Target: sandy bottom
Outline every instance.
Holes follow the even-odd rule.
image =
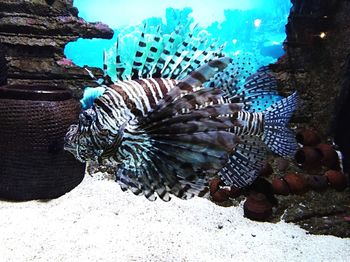
[[[186,201],[175,199],[167,203],[161,201],[149,202],[143,197],[137,197],[128,192],[122,192],[117,184],[110,180],[103,179],[99,176],[92,177],[87,176],[76,189],[60,198],[47,202],[34,201],[21,203],[0,202],[0,261],[179,261],[322,261],[349,261],[350,247],[350,239],[343,239],[330,236],[319,236],[309,235],[297,226],[282,222],[275,224],[253,222],[243,217],[242,207],[220,207],[207,200],[197,198]]]

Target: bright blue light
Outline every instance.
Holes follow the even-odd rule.
[[[162,34],[170,34],[179,23],[184,26],[184,33],[197,24],[197,31],[211,39],[217,39],[219,44],[227,43],[224,52],[230,56],[238,55],[254,57],[256,67],[273,63],[284,53],[282,46],[285,36],[285,26],[291,5],[290,0],[248,0],[244,1],[224,0],[151,0],[147,1],[143,0],[75,0],[74,4],[79,10],[79,15],[88,21],[94,22],[99,21],[106,23],[116,31],[113,40],[100,40],[96,39],[90,40],[81,39],[66,45],[65,54],[75,63],[81,66],[88,65],[102,68],[102,53],[106,48],[110,60],[109,64],[114,65],[115,43],[119,35],[128,46],[129,50],[125,50],[125,55],[132,51],[143,24],[146,22],[151,31],[160,26]]]

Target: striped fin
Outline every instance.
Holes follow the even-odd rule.
[[[7,83],[7,70],[5,54],[3,46],[0,45],[0,86],[8,84]]]
[[[201,65],[206,63],[212,59],[220,57],[219,55],[216,55],[221,52],[215,51],[216,43],[217,42],[215,42],[210,45],[205,50],[201,50],[194,54],[190,62],[186,65],[184,65],[182,72],[179,73],[179,79],[183,78],[191,72],[195,70]],[[219,49],[220,50],[221,46]]]
[[[198,126],[194,124],[197,121],[198,117],[204,115],[213,117],[228,116],[229,113],[233,119],[237,119],[237,113],[241,108],[239,104],[228,104],[222,97],[220,90],[216,89],[202,89],[192,93],[190,93],[175,101],[174,103],[158,112],[156,114],[152,114],[145,119],[146,122],[141,122],[144,130],[151,132],[161,133],[165,130],[168,130],[167,126],[172,125],[175,133],[187,132],[188,129],[192,130],[196,129],[202,132],[209,130],[212,125],[219,125],[215,120],[208,118],[207,120],[202,119],[202,125]],[[222,126],[222,128],[229,128],[233,123],[225,123],[223,120],[220,124],[228,126]],[[172,133],[172,131],[166,131]]]
[[[187,52],[183,52],[181,57],[182,58],[178,60],[177,64],[173,69],[171,73],[171,77],[175,79],[177,79],[181,78],[180,76],[184,74],[184,71],[190,67],[193,59],[198,52],[199,48],[205,41],[205,39],[202,39],[198,41],[192,41],[189,46],[189,50]]]
[[[293,157],[298,147],[295,137],[294,133],[289,130],[286,126],[293,113],[296,109],[298,104],[298,96],[296,92],[288,97],[281,100],[270,107],[264,112],[264,131],[262,139],[267,146],[275,153],[283,157]]]
[[[184,61],[183,58],[185,55],[189,45],[191,42],[193,35],[191,31],[188,35],[188,37],[183,40],[180,45],[177,49],[176,51],[170,59],[168,63],[163,68],[161,72],[163,78],[172,78],[174,79],[176,77],[173,77],[173,72],[181,66],[181,62]]]
[[[242,109],[252,112],[260,112],[265,110],[283,98],[278,94],[277,89],[277,81],[270,71],[269,67],[262,67],[254,74],[248,77],[245,81],[243,86],[238,92],[240,97],[240,102],[244,103],[244,108]],[[234,100],[235,98],[230,99]]]
[[[258,172],[261,168],[265,157],[266,150],[266,146],[262,142],[259,137],[253,136],[241,136],[239,141],[229,158],[229,160],[227,163],[218,173],[221,179],[226,185],[241,188],[245,187],[253,183],[257,176],[258,176]]]
[[[257,62],[255,56],[249,56],[247,53],[243,55],[239,55],[233,56],[233,60],[229,67],[228,67],[222,72],[218,74],[206,84],[210,87],[214,87],[214,86],[223,90],[232,96],[237,94],[237,93],[246,79],[253,73],[257,70],[256,66]]]
[[[162,39],[159,33],[160,27],[158,27],[156,35],[154,35],[146,57],[144,66],[142,70],[141,78],[147,78],[152,77],[152,73],[156,65],[156,61],[157,61],[163,49],[161,42]]]
[[[172,53],[174,53],[172,51],[174,48],[176,38],[179,36],[180,29],[178,26],[172,33],[169,38],[165,43],[165,44],[164,48],[155,65],[154,70],[152,73],[152,77],[161,77],[162,75],[163,69],[166,68],[168,62],[170,61]]]
[[[108,75],[107,70],[108,69],[107,62],[107,54],[105,48],[103,51],[103,71],[104,77]]]
[[[209,105],[208,101],[221,101],[216,90],[201,89],[177,99],[176,105],[184,105],[190,112],[184,112],[181,106],[168,105],[173,109],[165,107],[157,112],[164,117],[158,123],[160,128],[154,126],[152,121],[142,121],[136,130],[130,130],[125,133],[120,148],[121,153],[127,161],[118,172],[117,179],[123,188],[129,188],[136,194],[144,194],[149,200],[154,200],[157,195],[165,200],[169,200],[169,194],[173,194],[186,200],[194,195],[204,196],[208,190],[208,181],[213,176],[224,166],[228,159],[228,154],[235,147],[237,139],[236,135],[228,131],[236,125],[237,109],[234,105],[222,104]],[[183,121],[187,116],[189,121]],[[162,114],[163,109],[168,113]],[[200,109],[192,110],[197,107]]]
[[[225,57],[218,59],[214,60],[202,66],[196,70],[186,77],[179,81],[179,83],[171,90],[168,93],[163,99],[159,101],[157,107],[150,116],[152,120],[156,115],[157,111],[166,107],[173,103],[177,99],[191,92],[195,91],[202,86],[202,84],[210,79],[213,75],[222,70],[231,62],[231,59],[227,57]]]
[[[213,77],[207,84],[207,86],[212,87],[214,86],[224,91],[227,95],[226,97],[233,103],[244,103],[243,109],[250,112],[262,112],[275,103],[281,100],[282,98],[277,91],[277,82],[275,78],[268,67],[262,67],[255,73],[251,75],[241,82],[240,70],[237,67],[233,61],[223,72],[220,72]]]
[[[116,46],[116,76],[118,80],[124,80],[127,78],[124,75],[124,74],[126,70],[126,66],[124,62],[123,64],[121,60],[120,49],[119,43],[120,41],[119,37],[118,35]]]
[[[147,43],[145,38],[146,26],[147,28],[146,24],[144,24],[144,28],[141,34],[136,51],[132,67],[131,72],[131,79],[136,79],[140,78],[141,74],[144,64],[145,60],[144,57],[147,51]]]
[[[212,60],[222,56],[222,52],[224,45],[217,47],[217,41],[210,40],[209,44],[203,44],[207,41],[202,36],[199,40],[194,38],[195,26],[184,38],[180,31],[183,26],[178,25],[170,35],[161,35],[159,26],[155,34],[146,34],[148,29],[145,24],[140,35],[136,36],[132,33],[124,36],[121,42],[118,36],[116,48],[116,79],[119,80],[139,79],[152,77],[155,78],[163,78],[178,79],[182,78],[202,65]],[[131,47],[136,43],[136,49],[133,54],[130,53]],[[132,60],[132,65],[129,66],[126,62]],[[129,57],[131,54],[133,58]]]

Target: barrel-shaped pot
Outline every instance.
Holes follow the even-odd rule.
[[[33,86],[17,85],[0,86],[0,198],[14,200],[49,199],[58,197],[73,189],[81,182],[84,176],[85,165],[79,162],[70,154],[63,149],[65,134],[71,124],[77,121],[80,110],[79,102],[73,99],[70,91],[61,87],[42,85]]]

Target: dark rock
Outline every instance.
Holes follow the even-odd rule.
[[[286,196],[290,194],[290,190],[288,185],[285,180],[284,180],[281,178],[275,178],[272,180],[272,184],[273,192],[278,195],[282,195]]]
[[[73,1],[54,0],[48,1],[41,0],[33,1],[19,1],[5,0],[0,2],[0,41],[3,45],[8,63],[8,84],[52,83],[67,87],[73,90],[75,96],[80,96],[82,88],[87,85],[93,86],[95,84],[84,69],[76,66],[65,58],[63,50],[66,44],[79,38],[112,38],[114,32],[108,26],[101,23],[89,23],[77,16],[77,9],[73,7]],[[92,69],[93,73],[98,77],[102,76],[102,70],[96,69]]]
[[[302,194],[306,192],[308,188],[307,182],[305,178],[301,174],[293,173],[289,173],[282,178],[287,184],[292,194]]]
[[[350,237],[350,229],[347,221],[343,218],[350,214],[350,205],[349,207],[350,197],[348,188],[345,192],[338,192],[334,190],[327,190],[321,193],[313,191],[308,192],[302,196],[294,195],[279,197],[279,204],[275,212],[274,216],[276,220],[280,216],[285,221],[297,224],[301,227],[313,234],[332,235],[343,237]]]
[[[261,193],[257,193],[253,192],[247,198],[247,199],[244,204],[244,216],[250,219],[258,221],[267,221],[270,217],[272,214],[272,205],[268,200],[265,195]]]
[[[289,161],[280,157],[278,158],[277,158],[275,162],[276,162],[277,170],[281,172],[283,172],[287,170],[290,164]]]
[[[331,187],[339,191],[343,191],[347,186],[347,179],[344,173],[334,170],[328,170],[325,174],[324,176],[326,177]]]
[[[321,139],[314,129],[304,129],[296,134],[296,138],[297,142],[305,146],[315,146],[321,143]]]
[[[309,187],[313,190],[320,192],[321,192],[327,189],[328,187],[328,181],[326,177],[325,176],[315,175],[309,175],[311,176],[307,176],[307,183]]]
[[[349,20],[350,2],[345,0],[326,0],[314,1],[292,0],[293,5],[286,28],[287,34],[287,39],[284,46],[286,53],[272,68],[279,81],[282,92],[286,95],[292,93],[296,88],[300,96],[301,100],[297,113],[293,117],[291,125],[300,129],[313,127],[325,142],[327,137],[335,137],[336,141],[345,157],[344,163],[345,171],[350,170],[350,120],[349,116],[350,102],[350,79],[349,75],[350,69],[350,25]],[[343,217],[350,215],[350,199],[349,188],[342,193],[330,188],[324,191],[324,179],[321,175],[319,181],[307,181],[310,187],[317,191],[316,186],[321,186],[322,193],[311,191],[301,195],[277,196],[279,203],[275,216],[284,214],[284,220],[296,223],[313,234],[330,234],[342,237],[350,237],[350,227]],[[299,170],[292,164],[289,171],[294,172]],[[320,38],[322,31],[326,37]],[[281,177],[285,174],[275,174]]]

